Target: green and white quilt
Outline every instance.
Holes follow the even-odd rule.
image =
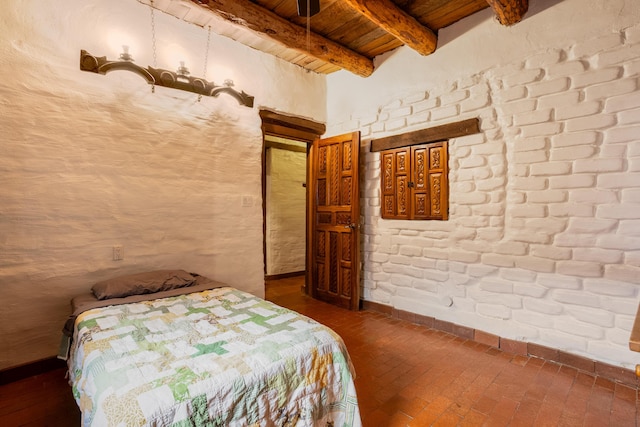
[[[342,339],[330,329],[297,313],[233,288],[224,287],[201,292],[135,303],[92,309],[79,315],[75,322],[74,342],[69,360],[70,381],[85,426],[292,426],[361,426],[350,360]]]

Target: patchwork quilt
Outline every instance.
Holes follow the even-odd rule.
[[[273,426],[282,427],[305,426],[340,427],[361,426],[353,378],[353,369],[345,346],[340,337],[327,327],[297,313],[233,288],[225,287],[196,293],[89,310],[78,315],[69,362],[70,381],[85,426]]]

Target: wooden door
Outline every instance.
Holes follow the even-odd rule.
[[[309,183],[308,239],[308,253],[307,280],[313,297],[352,310],[358,310],[360,297],[359,210],[359,156],[360,132],[347,134],[314,141],[309,156]]]

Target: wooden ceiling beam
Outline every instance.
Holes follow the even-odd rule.
[[[373,73],[374,67],[372,60],[318,34],[310,32],[308,36],[309,43],[307,45],[307,33],[306,29],[293,23],[262,7],[248,0],[191,0],[229,22],[246,28],[254,32],[283,44],[287,47],[312,56],[325,62],[333,64],[360,76],[367,77]]]
[[[494,11],[499,21],[502,25],[509,26],[513,25],[521,21],[528,9],[528,0],[487,0],[487,2]]]
[[[416,19],[402,10],[391,0],[344,0],[344,2],[396,38],[422,55],[429,55],[435,51],[437,44],[437,36],[433,31],[419,23]]]

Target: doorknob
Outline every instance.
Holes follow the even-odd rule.
[[[344,225],[344,228],[346,228],[350,229],[355,230],[356,226],[356,224],[351,224],[347,225]]]

